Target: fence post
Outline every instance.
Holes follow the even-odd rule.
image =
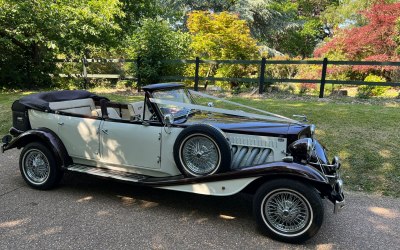
[[[263,57],[261,61],[260,69],[259,80],[259,94],[262,94],[264,89],[265,77],[266,58]]]
[[[88,78],[87,77],[87,70],[88,62],[86,57],[85,55],[82,59],[83,73],[82,71],[83,79],[83,88],[86,89],[87,89]]]
[[[196,57],[195,64],[195,77],[194,82],[195,82],[194,86],[194,90],[197,91],[198,91],[199,77],[199,61],[200,61],[199,57]]]
[[[138,92],[141,92],[141,76],[140,71],[141,61],[141,57],[137,57],[136,62],[136,66],[137,70],[136,72],[137,84],[137,88]]]
[[[323,98],[324,96],[324,90],[326,78],[327,67],[328,63],[328,59],[326,58],[323,59],[322,73],[321,78],[320,91],[319,98]]]

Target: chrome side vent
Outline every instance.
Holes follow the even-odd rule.
[[[259,165],[267,162],[268,157],[272,151],[270,148],[264,148],[252,147],[233,145],[232,148],[232,155],[233,157],[231,169],[238,169],[251,166]]]

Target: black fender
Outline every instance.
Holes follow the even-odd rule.
[[[205,176],[195,177],[189,177],[177,176],[170,178],[148,178],[141,184],[152,186],[161,187],[179,185],[203,183],[211,182],[246,178],[253,177],[259,177],[254,180],[245,187],[246,192],[254,193],[261,185],[270,180],[281,178],[284,179],[294,179],[315,187],[320,192],[322,196],[329,196],[333,189],[329,182],[328,178],[322,173],[313,167],[306,164],[302,164],[291,162],[273,162],[232,171]]]
[[[53,152],[56,159],[58,165],[62,168],[66,168],[72,163],[72,159],[70,158],[66,149],[60,138],[58,137],[56,133],[51,130],[47,128],[43,128],[32,129],[24,132],[5,145],[3,145],[3,152],[10,149],[15,148],[21,149],[29,143],[34,142],[41,142],[45,145]]]
[[[282,162],[275,162],[247,168],[242,170],[238,172],[246,175],[250,174],[253,176],[258,176],[262,177],[258,179],[249,184],[249,189],[256,189],[265,182],[271,179],[282,178],[291,179],[295,179],[309,184],[313,186],[324,196],[329,196],[333,189],[327,177],[323,173],[312,166],[305,164]]]
[[[319,186],[329,185],[329,181],[325,175],[313,167],[305,164],[281,162],[273,162],[232,171],[221,173],[205,176],[178,178],[148,178],[146,182],[148,184],[152,184],[158,186],[180,185],[187,184],[192,184],[228,180],[252,177],[261,177],[257,179],[265,181],[270,178],[293,178],[309,182]]]

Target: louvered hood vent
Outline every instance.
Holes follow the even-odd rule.
[[[232,148],[232,162],[231,169],[238,169],[258,165],[264,164],[270,162],[281,159],[285,156],[287,140],[286,138],[267,136],[259,136],[255,135],[241,134],[227,133],[227,136],[231,144]]]
[[[246,167],[257,165],[259,165],[267,162],[268,157],[272,151],[271,149],[267,148],[260,148],[234,145],[233,147],[232,145],[232,153],[233,157],[232,164],[232,169],[236,169]]]

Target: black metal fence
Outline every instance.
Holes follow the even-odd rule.
[[[264,58],[260,60],[202,60],[198,57],[193,60],[167,60],[160,62],[167,64],[195,64],[195,76],[160,76],[160,80],[175,81],[187,80],[194,81],[194,89],[198,90],[200,81],[221,81],[238,82],[258,84],[260,95],[264,90],[265,83],[303,83],[320,84],[319,97],[323,99],[325,90],[325,84],[356,85],[385,86],[400,87],[400,82],[371,82],[348,80],[332,80],[326,79],[328,67],[329,65],[362,66],[391,66],[400,67],[400,62],[355,61],[331,61],[326,58],[322,60],[268,60]],[[134,59],[90,59],[84,58],[80,60],[57,60],[58,63],[69,62],[82,63],[82,74],[59,74],[60,77],[76,77],[84,79],[84,89],[89,79],[93,78],[129,80],[136,80],[139,87],[141,84],[140,72],[141,62],[140,58]],[[214,77],[205,77],[199,75],[200,64],[222,64],[259,65],[258,76],[253,78]],[[321,65],[321,74],[320,79],[292,79],[284,78],[280,79],[265,77],[266,65]],[[87,68],[89,63],[127,63],[135,63],[137,68],[137,76],[119,74],[87,74]]]

